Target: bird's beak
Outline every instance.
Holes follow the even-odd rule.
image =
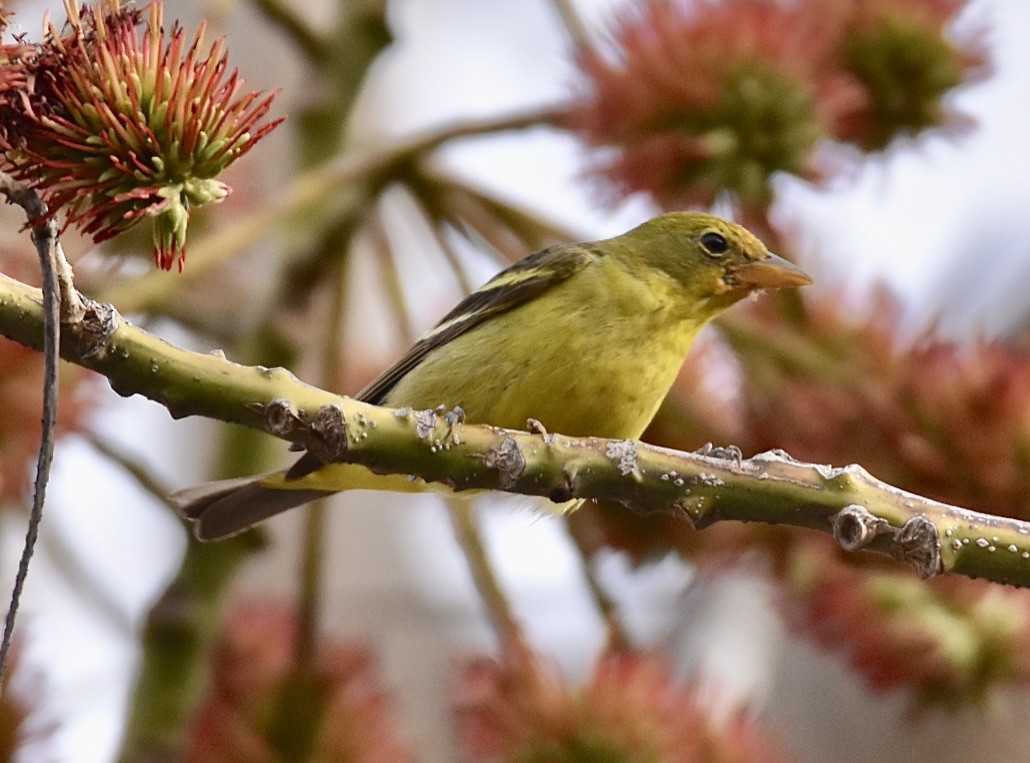
[[[759,261],[754,261],[732,267],[727,270],[727,275],[732,283],[749,286],[758,289],[770,289],[800,287],[811,284],[812,280],[804,271],[794,264],[783,258],[770,253],[767,258]]]

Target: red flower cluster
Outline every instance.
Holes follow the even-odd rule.
[[[789,315],[769,302],[757,304],[746,317],[748,329],[739,333],[744,366],[743,404],[746,408],[747,446],[757,451],[779,446],[802,460],[837,463],[859,463],[880,478],[916,493],[990,513],[1030,520],[1030,459],[1030,356],[999,343],[982,343],[969,347],[925,341],[905,350],[896,337],[897,306],[884,295],[870,309],[871,318],[859,321],[841,310],[840,300],[825,298]],[[764,336],[776,336],[776,342],[760,349],[753,344]]]
[[[266,604],[241,609],[231,618],[214,652],[212,694],[200,710],[194,723],[185,759],[191,763],[263,763],[270,760],[293,759],[371,763],[403,763],[413,757],[397,732],[389,714],[388,699],[376,675],[374,662],[366,648],[334,645],[321,649],[311,674],[300,675],[292,668],[296,622],[289,612]],[[283,733],[283,728],[292,728],[296,734]]]
[[[841,35],[837,63],[860,87],[863,99],[838,113],[832,137],[856,145],[866,151],[882,150],[897,136],[914,134],[936,127],[962,127],[972,121],[950,108],[945,99],[946,93],[985,72],[986,53],[978,36],[969,35],[957,42],[946,34],[947,28],[966,4],[966,0],[854,0],[843,4],[836,0],[816,0],[826,6],[826,14],[839,14]]]
[[[51,25],[43,44],[7,46],[0,87],[0,126],[5,137],[5,162],[15,175],[37,187],[52,210],[62,209],[69,222],[101,242],[147,218],[151,220],[157,265],[169,270],[176,261],[181,270],[186,251],[186,230],[191,208],[222,200],[231,190],[216,177],[282,120],[259,124],[269,109],[273,95],[254,92],[238,97],[241,82],[236,71],[228,71],[224,39],[217,40],[206,55],[202,53],[203,23],[191,43],[178,25],[165,37],[161,0],[149,4],[144,22],[141,10],[120,7],[118,0],[112,0],[79,9],[77,0],[64,0],[69,20],[64,35]]]
[[[589,90],[568,118],[590,145],[605,149],[597,172],[621,193],[648,192],[665,208],[710,206],[722,191],[732,192],[745,208],[766,208],[771,198],[770,180],[775,173],[786,172],[810,179],[820,178],[814,151],[821,138],[852,142],[864,150],[882,149],[894,137],[953,122],[942,97],[983,65],[983,53],[976,43],[953,44],[944,31],[963,3],[946,0],[907,0],[897,3],[878,0],[798,0],[789,3],[772,0],[657,0],[626,11],[612,29],[610,50],[580,50],[580,65]]]
[[[568,687],[561,677],[528,651],[508,655],[503,663],[483,657],[466,667],[455,700],[462,746],[471,760],[641,760],[722,763],[786,760],[742,712],[722,722],[714,721],[701,706],[691,688],[675,685],[665,661],[651,656],[624,653],[604,655],[585,685],[578,690]]]
[[[872,688],[884,690],[909,686],[920,703],[957,706],[982,700],[999,683],[1030,681],[1030,598],[1025,591],[952,576],[928,582],[870,560],[868,566],[856,565],[855,558],[847,558],[826,539],[809,538],[797,545],[791,556],[791,569],[783,581],[784,603],[795,626],[827,649],[841,651]]]

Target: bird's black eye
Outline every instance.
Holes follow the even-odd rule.
[[[714,232],[707,232],[701,236],[699,240],[701,244],[708,253],[714,255],[720,255],[725,253],[729,249],[729,244],[723,236]]]

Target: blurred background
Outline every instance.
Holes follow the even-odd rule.
[[[816,277],[807,294],[750,302],[705,335],[646,440],[684,449],[733,442],[748,454],[773,446],[818,463],[858,463],[894,485],[987,512],[1030,519],[1030,227],[1022,207],[1030,194],[1025,131],[1030,114],[1030,6],[1018,0],[799,0],[795,3],[664,0],[392,0],[385,2],[194,1],[164,8],[190,31],[206,17],[209,39],[224,33],[247,90],[280,90],[270,115],[290,118],[224,175],[234,194],[193,216],[184,273],[151,270],[148,234],[133,229],[104,247],[67,234],[80,288],[172,342],[253,364],[286,365],[310,383],[353,394],[462,297],[510,261],[554,241],[612,236],[664,209],[703,207],[738,217]],[[569,527],[516,498],[484,498],[480,520],[485,549],[534,657],[501,651],[439,498],[355,493],[336,498],[322,515],[295,510],[227,543],[199,546],[158,496],[208,478],[255,472],[289,460],[285,445],[203,421],[173,421],[159,405],[113,394],[104,381],[71,371],[43,533],[21,612],[17,666],[0,715],[0,734],[18,738],[20,760],[286,760],[295,735],[317,740],[298,760],[600,759],[599,749],[638,759],[642,734],[657,760],[1022,760],[1030,717],[1030,598],[1022,591],[961,579],[921,582],[883,559],[841,556],[822,537],[746,525],[694,532],[672,519],[645,521],[604,505],[583,511]],[[0,343],[0,487],[4,581],[11,581],[19,552],[38,426],[36,357]],[[357,156],[459,127],[397,168],[343,177],[315,203],[292,205],[298,181],[342,156]],[[3,272],[31,280],[32,249],[13,211],[2,228]],[[15,2],[12,28],[38,40],[44,12],[63,19],[59,3]]]

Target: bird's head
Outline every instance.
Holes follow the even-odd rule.
[[[757,290],[798,287],[812,283],[811,278],[800,268],[783,258],[772,254],[760,240],[740,225],[708,214],[692,212],[671,212],[654,218],[620,237],[624,256],[642,265],[660,270],[687,291],[693,304],[702,305],[714,315]]]

